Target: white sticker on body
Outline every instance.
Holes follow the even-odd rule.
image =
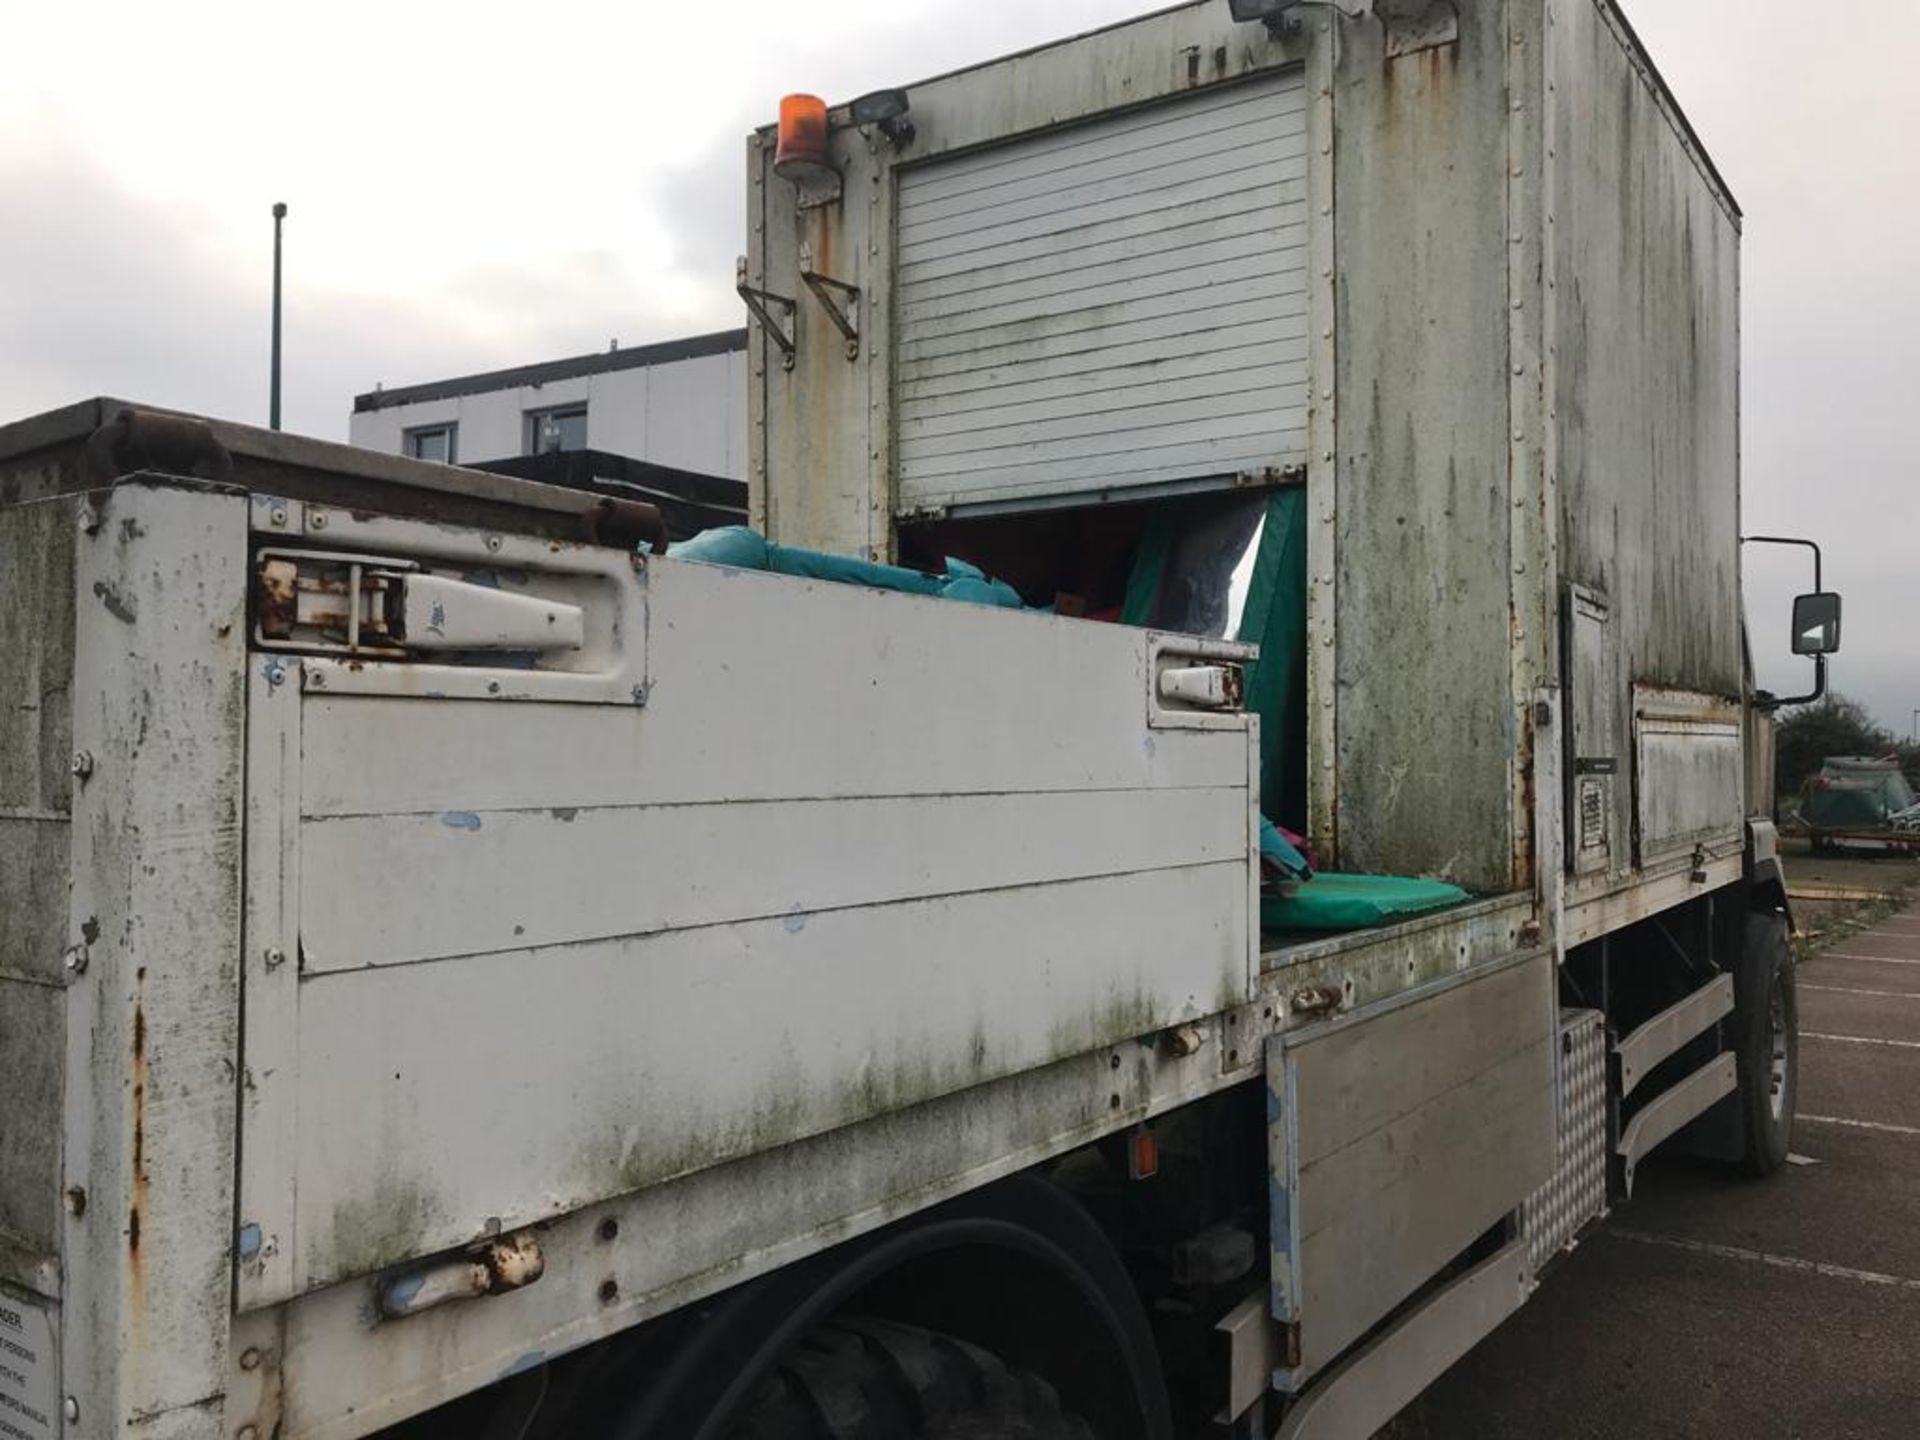
[[[0,1440],[55,1440],[60,1431],[57,1368],[52,1318],[46,1309],[7,1290],[0,1290]]]

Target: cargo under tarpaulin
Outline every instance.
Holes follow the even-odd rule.
[[[1801,819],[1811,828],[1819,830],[1858,830],[1887,828],[1895,816],[1915,806],[1914,794],[1896,759],[1835,757],[1825,760],[1821,770],[1807,782],[1801,805]]]

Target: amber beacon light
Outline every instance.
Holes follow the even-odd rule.
[[[835,173],[828,156],[827,104],[819,97],[807,94],[793,94],[782,98],[780,105],[774,170],[782,177],[797,182],[815,181],[827,178]]]

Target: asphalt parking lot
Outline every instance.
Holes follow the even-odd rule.
[[[1819,1437],[1823,1440],[1912,1440],[1920,1435],[1920,904],[1910,904],[1858,931],[1842,931],[1832,910],[1815,922],[1821,949],[1798,972],[1801,1075],[1794,1164],[1770,1182],[1747,1182],[1703,1162],[1662,1158],[1642,1168],[1637,1193],[1558,1266],[1533,1301],[1391,1426],[1393,1440],[1540,1440],[1544,1437],[1643,1440],[1647,1437]]]

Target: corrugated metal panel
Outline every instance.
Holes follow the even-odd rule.
[[[1202,478],[1298,460],[1304,452],[1306,416],[1306,104],[1298,72],[999,147],[903,174],[899,184],[896,303],[899,500],[903,510]]]

